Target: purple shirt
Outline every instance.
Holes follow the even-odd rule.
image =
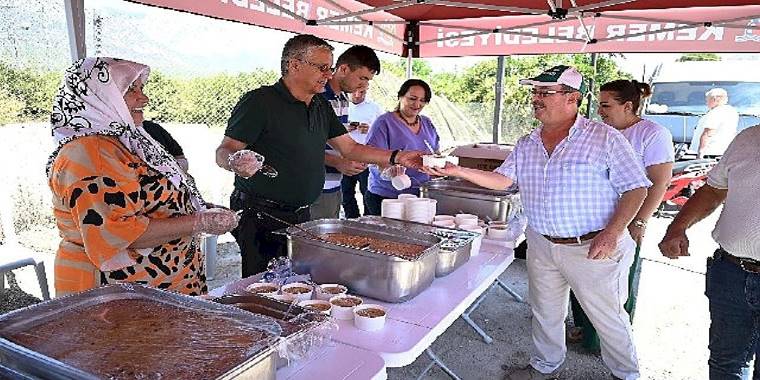
[[[425,139],[437,152],[439,149],[439,136],[429,117],[420,115],[420,131],[415,135],[409,127],[392,112],[387,112],[377,118],[371,127],[367,139],[367,145],[390,150],[400,149],[406,151],[413,150],[427,152],[428,148],[425,144]],[[406,173],[411,179],[411,187],[401,191],[397,190],[392,186],[391,181],[382,180],[379,168],[373,165],[370,169],[368,190],[375,194],[385,197],[396,198],[400,193],[418,194],[420,185],[430,179],[428,175],[417,170],[407,169]]]

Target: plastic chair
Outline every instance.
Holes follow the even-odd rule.
[[[0,292],[5,288],[5,274],[9,271],[27,266],[34,266],[43,299],[48,301],[50,298],[48,284],[43,260],[39,259],[34,253],[28,252],[25,248],[18,246],[13,247],[2,247],[6,249],[0,250]]]

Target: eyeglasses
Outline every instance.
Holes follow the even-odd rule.
[[[536,97],[543,98],[556,94],[563,94],[572,93],[576,91],[560,90],[541,90],[531,89],[530,91],[530,95]]]
[[[332,67],[328,64],[319,64],[315,63],[305,60],[298,58],[294,58],[297,60],[305,63],[315,68],[323,73],[331,73],[335,71],[335,67]]]

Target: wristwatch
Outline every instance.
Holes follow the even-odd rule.
[[[647,223],[645,220],[641,219],[634,219],[631,223],[634,227],[641,228],[645,228]]]
[[[397,164],[396,159],[396,157],[400,151],[399,149],[392,151],[389,159],[389,163],[392,165],[396,165]]]

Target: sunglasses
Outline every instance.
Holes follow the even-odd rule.
[[[531,89],[530,91],[530,95],[535,97],[544,98],[552,95],[559,94],[563,94],[572,93],[576,91],[562,90],[541,90]]]
[[[295,59],[309,65],[315,68],[321,72],[324,73],[331,73],[335,71],[335,67],[332,67],[328,64],[319,64],[298,58]]]

